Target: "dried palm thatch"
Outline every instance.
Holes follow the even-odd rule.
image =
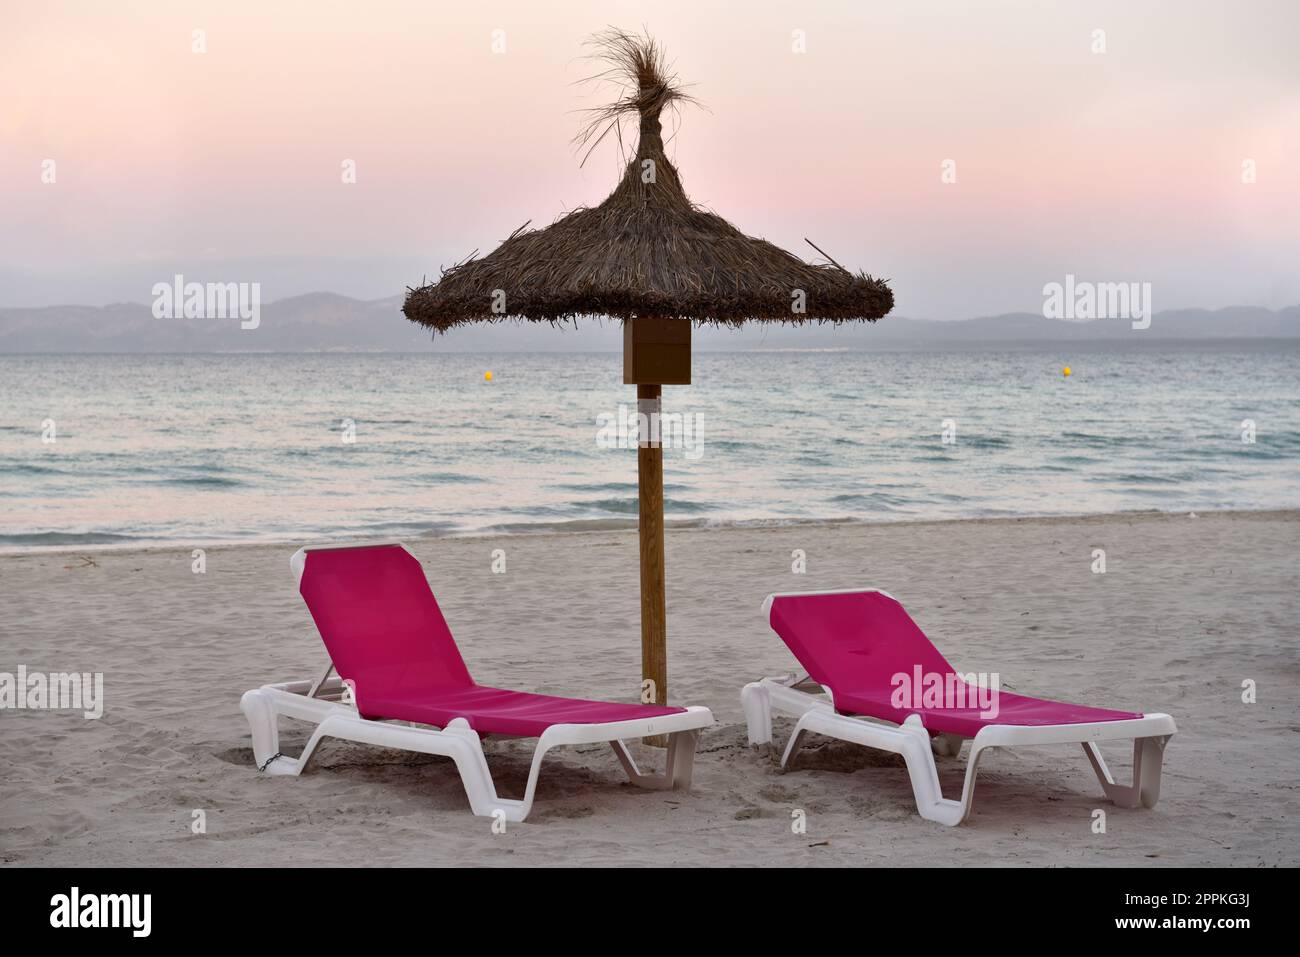
[[[657,316],[733,325],[752,320],[785,322],[875,320],[891,310],[894,296],[885,281],[851,272],[828,258],[828,264],[809,264],[766,241],[744,235],[721,217],[692,203],[684,193],[677,171],[665,155],[660,114],[691,99],[667,68],[661,49],[649,38],[611,30],[593,37],[597,57],[610,66],[595,78],[621,80],[622,96],[596,111],[575,141],[588,152],[612,133],[621,137],[621,121],[631,113],[639,117],[639,144],[618,186],[599,206],[571,211],[543,229],[518,229],[491,253],[447,268],[438,282],[408,290],[403,310],[407,318],[441,332],[462,323],[518,318],[555,323],[589,314],[616,317]]]

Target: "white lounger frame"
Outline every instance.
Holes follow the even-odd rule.
[[[788,768],[806,733],[812,732],[904,756],[919,813],[923,818],[950,826],[958,825],[970,814],[978,765],[983,752],[991,748],[1079,742],[1087,756],[1107,798],[1120,807],[1154,807],[1158,800],[1164,747],[1177,728],[1168,714],[1154,713],[1130,720],[1042,726],[986,725],[972,739],[950,734],[929,735],[917,713],[909,716],[901,726],[836,713],[831,689],[821,685],[822,693],[800,691],[794,678],[763,678],[744,687],[741,694],[750,745],[770,744],[772,737],[772,715],[774,711],[799,718],[780,761],[782,768]],[[961,800],[946,799],[942,795],[934,753],[956,757],[964,740],[972,740]],[[1134,743],[1133,784],[1117,785],[1097,746],[1102,741],[1132,739]],[[804,595],[855,593],[874,589],[844,589],[768,595],[762,606],[768,625],[774,598]]]
[[[523,799],[505,799],[497,794],[478,735],[463,717],[454,719],[442,728],[365,719],[345,699],[344,681],[327,671],[321,678],[266,685],[244,693],[240,706],[251,727],[254,756],[259,769],[275,775],[300,775],[324,737],[330,737],[448,757],[455,761],[474,815],[503,818],[509,822],[522,822],[531,811],[543,758],[550,749],[561,746],[609,742],[631,782],[641,788],[689,790],[699,730],[714,724],[710,710],[702,707],[688,707],[684,712],[650,718],[594,724],[558,724],[549,726],[538,739]],[[658,775],[640,771],[623,740],[668,734],[665,770]],[[278,718],[284,716],[316,723],[315,730],[299,757],[287,757],[279,751]],[[303,548],[292,557],[291,566],[300,582],[309,548]],[[393,542],[363,544],[402,544]]]

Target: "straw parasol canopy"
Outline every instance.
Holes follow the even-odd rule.
[[[617,101],[595,110],[575,141],[588,152],[611,135],[621,142],[623,121],[634,118],[640,127],[637,149],[617,187],[600,205],[567,213],[547,228],[528,230],[526,222],[490,254],[446,268],[437,282],[409,289],[403,308],[407,319],[443,333],[464,323],[513,319],[559,323],[585,316],[608,316],[624,320],[624,383],[637,385],[638,410],[650,427],[638,432],[638,532],[640,565],[643,702],[667,704],[667,672],[662,459],[658,425],[662,386],[690,384],[690,336],[695,322],[736,326],[750,320],[788,323],[874,321],[891,311],[894,296],[885,281],[847,270],[824,253],[826,264],[808,263],[764,240],[747,236],[719,216],[690,202],[664,149],[661,118],[665,111],[693,101],[667,67],[662,51],[652,39],[610,29],[592,38],[596,56],[607,68],[593,79],[611,80],[621,87]],[[662,736],[646,741],[663,745]]]
[[[607,316],[625,319],[646,315],[736,326],[748,320],[785,322],[875,320],[891,311],[894,296],[885,281],[846,270],[837,263],[810,264],[764,240],[745,235],[721,217],[689,201],[677,171],[664,152],[661,123],[662,111],[692,99],[666,67],[662,50],[652,39],[612,30],[593,37],[597,56],[610,67],[601,77],[622,82],[624,93],[616,102],[597,110],[577,140],[593,148],[631,115],[639,118],[639,144],[615,190],[597,207],[575,209],[541,230],[520,228],[491,253],[447,268],[437,282],[409,290],[402,310],[408,319],[441,332],[463,323],[518,319],[558,322],[582,316]]]

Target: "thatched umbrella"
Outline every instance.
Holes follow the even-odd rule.
[[[593,37],[598,57],[611,67],[600,76],[621,81],[624,93],[615,103],[597,110],[577,141],[589,151],[631,115],[639,117],[639,145],[618,186],[599,206],[569,212],[544,229],[518,229],[493,252],[444,270],[438,282],[409,290],[403,309],[407,318],[442,333],[463,323],[517,319],[558,323],[584,316],[615,316],[624,322],[624,383],[636,384],[640,411],[648,416],[660,412],[661,385],[690,384],[690,337],[692,322],[737,325],[749,321],[793,323],[876,319],[891,311],[894,296],[884,281],[846,270],[837,263],[809,264],[766,241],[746,236],[718,215],[694,205],[684,192],[676,169],[665,155],[660,120],[662,111],[690,99],[667,68],[661,50],[652,39],[612,30]],[[642,435],[638,453],[643,674],[649,699],[667,702],[662,449]]]

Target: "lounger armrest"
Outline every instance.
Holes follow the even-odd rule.
[[[1054,725],[987,725],[978,732],[974,740],[979,747],[991,747],[1062,743],[1080,743],[1153,737],[1167,737],[1177,732],[1173,718],[1163,713],[1151,713],[1135,719]]]

